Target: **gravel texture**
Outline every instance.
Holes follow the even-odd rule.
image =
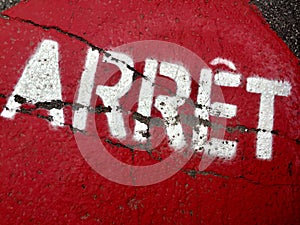
[[[252,0],[251,3],[256,5],[260,10],[272,29],[276,31],[277,33],[285,42],[298,58],[300,58],[300,48],[299,44],[300,40],[300,1],[298,0]]]
[[[15,5],[19,2],[21,1],[19,0],[0,0],[0,11],[2,11],[11,7]]]

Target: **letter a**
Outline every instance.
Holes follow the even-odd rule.
[[[5,107],[1,114],[2,117],[13,119],[18,109],[19,110],[22,103],[16,101],[14,97],[19,96],[26,99],[26,102],[34,104],[38,102],[50,102],[53,100],[58,100],[62,101],[61,86],[58,60],[58,43],[54,41],[50,40],[44,40],[29,61],[24,70],[21,77],[16,85],[14,90],[12,94],[9,98]],[[61,109],[52,108],[50,111],[50,115],[53,119],[51,123],[54,126],[62,126],[64,123],[64,119],[63,110]]]

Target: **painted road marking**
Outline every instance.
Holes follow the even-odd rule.
[[[112,135],[119,139],[126,137],[126,131],[122,114],[121,105],[120,107],[119,99],[123,96],[130,90],[132,83],[134,71],[130,70],[127,66],[134,67],[133,62],[131,58],[125,54],[112,52],[107,51],[109,52],[103,56],[103,62],[110,63],[116,65],[120,69],[121,73],[121,77],[118,83],[114,87],[99,85],[97,86],[96,93],[103,101],[104,105],[107,107],[111,107],[111,111],[106,114],[108,121],[109,127]]]
[[[75,111],[74,118],[73,127],[80,130],[84,130],[86,126],[86,122],[88,113],[88,108],[91,100],[92,92],[94,85],[94,79],[97,66],[99,57],[98,51],[96,50],[92,50],[91,47],[88,51],[85,63],[84,71],[83,71],[79,87],[77,102],[78,103],[85,107],[82,107]]]
[[[291,89],[291,85],[286,81],[279,81],[269,80],[259,77],[252,77],[247,79],[247,86],[246,88],[248,92],[256,93],[261,94],[260,99],[259,118],[258,125],[258,129],[260,129],[257,134],[256,153],[257,158],[262,159],[271,159],[272,155],[272,136],[271,132],[273,128],[274,120],[274,106],[275,96],[284,96],[286,97],[290,95]]]
[[[142,85],[140,91],[137,112],[144,116],[149,117],[151,116],[151,110],[153,101],[154,91],[154,86],[156,74],[157,72],[158,64],[157,60],[150,59],[146,59],[145,62],[145,66],[143,75],[148,79],[142,79]],[[140,121],[136,120],[135,122],[134,139],[141,142],[145,142],[147,139],[147,132],[149,128],[148,127],[145,123],[141,123]]]
[[[144,77],[140,92],[137,112],[146,117],[150,117],[154,90],[155,79],[158,69],[160,74],[174,80],[177,86],[175,96],[160,95],[155,98],[154,106],[161,112],[169,139],[169,145],[176,150],[182,149],[186,144],[185,138],[180,121],[177,120],[179,108],[191,94],[191,76],[186,68],[182,65],[166,62],[159,62],[155,59],[145,59]],[[6,118],[13,119],[16,113],[20,109],[21,103],[15,100],[16,96],[24,97],[28,103],[47,102],[54,100],[62,100],[61,85],[58,61],[59,57],[57,42],[50,40],[44,40],[30,59],[6,104],[1,116]],[[291,91],[291,85],[286,81],[269,80],[256,76],[247,79],[246,91],[253,93],[261,94],[260,99],[256,154],[256,158],[266,160],[272,158],[272,133],[274,118],[274,108],[275,96],[289,96]],[[106,113],[111,135],[119,139],[125,138],[127,134],[119,101],[130,89],[133,81],[133,72],[134,63],[131,57],[123,53],[108,51],[103,56],[103,62],[116,65],[121,72],[121,78],[115,86],[97,85],[96,93],[103,101],[105,107],[111,107],[111,111]],[[211,89],[213,78],[212,70],[203,68],[200,72],[199,87],[197,98],[197,106],[194,115],[201,120],[208,121],[210,116],[229,118],[235,117],[237,112],[237,106],[232,104],[217,102],[211,103]],[[86,121],[94,84],[94,79],[99,57],[98,51],[89,49],[87,55],[84,70],[82,74],[77,102],[83,106],[75,111],[73,126],[78,129],[84,130],[86,126]],[[208,126],[202,122],[194,127],[192,140],[194,151],[204,151],[211,155],[231,159],[235,156],[237,142],[215,138],[208,139]],[[214,85],[236,88],[241,84],[241,74],[225,71],[221,71],[214,75]],[[143,142],[147,139],[146,133],[149,128],[146,124],[136,121],[134,135],[135,140]],[[62,126],[64,122],[63,109],[50,109],[49,113],[53,118],[52,126]],[[223,64],[236,71],[234,63],[226,59],[218,57],[212,61],[211,65]]]
[[[161,95],[157,96],[156,100],[154,105],[161,113],[164,119],[165,126],[169,137],[170,142],[170,146],[176,150],[180,150],[185,147],[186,143],[181,123],[178,120],[178,108],[184,104],[185,100],[189,97],[191,90],[190,86],[191,84],[191,80],[190,75],[186,68],[180,65],[173,64],[166,62],[162,62],[160,66],[160,74],[164,76],[168,77],[172,79],[176,82],[177,87],[176,96],[170,97],[171,96]]]
[[[16,113],[20,108],[21,104],[15,100],[15,96],[20,96],[26,99],[26,101],[33,104],[39,102],[49,102],[52,100],[58,100],[62,101],[62,95],[61,91],[62,89],[60,79],[59,66],[58,62],[59,58],[58,47],[58,43],[54,41],[50,40],[44,40],[37,49],[29,61],[24,70],[19,80],[4,109],[1,114],[2,117],[13,119]],[[64,115],[62,109],[50,109],[50,115],[54,120],[50,122],[54,126],[63,126],[64,122]]]

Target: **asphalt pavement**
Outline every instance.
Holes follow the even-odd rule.
[[[300,23],[299,25],[300,17],[300,1],[296,0],[250,0],[250,4],[253,4],[257,6],[266,20],[269,24],[271,28],[277,32],[278,36],[282,38],[284,42],[285,42],[298,58],[300,58],[300,49],[299,45],[300,37]],[[21,0],[0,0],[0,11],[7,9],[17,4]]]

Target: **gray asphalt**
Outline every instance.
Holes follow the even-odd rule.
[[[281,37],[298,58],[300,58],[300,1],[298,0],[251,0],[251,3],[256,5],[260,10],[272,29],[275,30],[279,37]]]
[[[0,11],[2,11],[11,7],[15,5],[19,2],[21,1],[19,0],[0,0]]]
[[[298,58],[300,58],[300,23],[299,25],[300,17],[300,0],[250,0],[250,4],[253,4],[257,6],[266,20],[269,24],[271,28],[277,32],[278,36],[282,38],[284,42],[285,42]],[[19,0],[0,0],[0,12],[11,7],[21,1]]]

